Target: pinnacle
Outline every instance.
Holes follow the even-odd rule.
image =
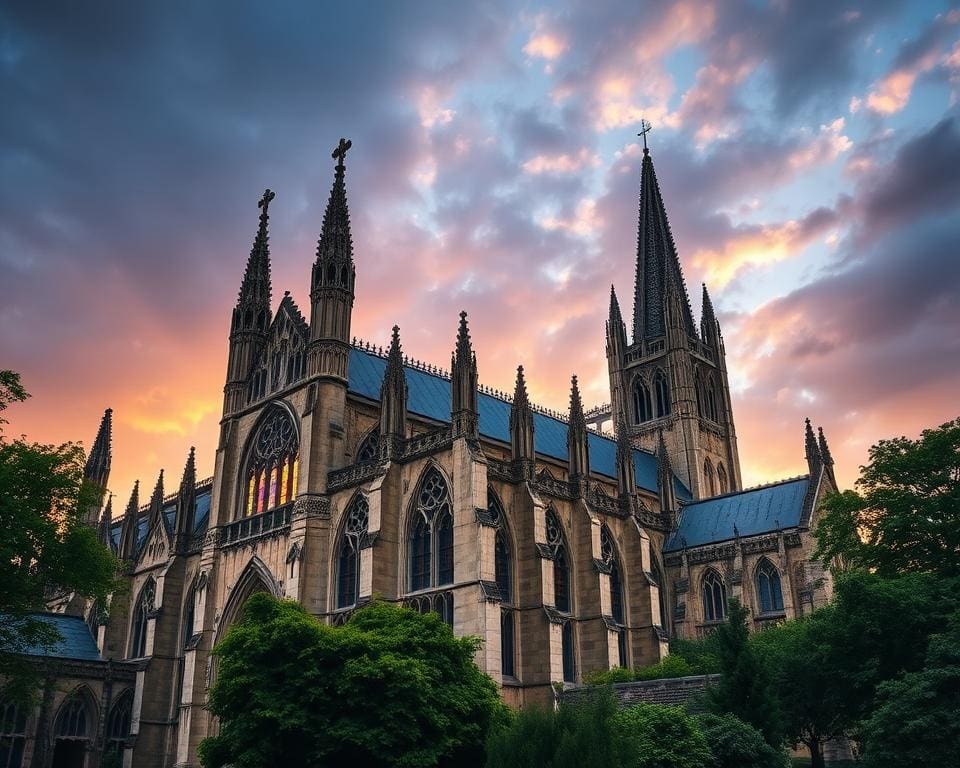
[[[136,480],[129,500],[125,510],[125,516],[137,517],[139,510],[139,487],[140,481]]]
[[[524,407],[528,407],[529,403],[524,374],[523,365],[517,367],[517,374],[513,402],[514,408]]]
[[[181,487],[195,484],[196,477],[195,456],[195,447],[191,446],[185,467],[182,480]]]
[[[250,254],[240,288],[238,303],[248,302],[269,307],[271,300],[271,283],[268,226],[269,217],[268,212],[269,204],[275,197],[275,193],[267,188],[257,206],[261,209],[258,230]]]
[[[112,408],[107,408],[104,412],[97,434],[86,463],[84,475],[89,479],[96,479],[109,472],[111,462],[112,434]]]
[[[586,430],[586,425],[582,401],[579,389],[577,376],[573,374],[571,381],[569,424],[571,429],[575,428]]]
[[[622,317],[620,308],[614,285],[611,285],[609,318],[613,322],[617,322],[622,323]]]
[[[332,156],[338,160],[335,170],[335,176],[324,215],[321,233],[318,241],[316,262],[353,263],[353,248],[345,183],[345,156],[353,142],[341,138],[339,146]]]
[[[455,357],[456,361],[469,363],[472,359],[473,355],[470,335],[468,327],[466,311],[461,311],[456,346]]]
[[[832,456],[825,437],[822,427],[818,427],[818,446],[822,457],[827,464],[832,464],[833,462]]]
[[[164,470],[161,468],[151,499],[151,505],[155,502],[162,503],[164,492],[163,488]]]
[[[102,513],[102,519],[109,523],[112,519],[112,503],[113,495],[111,492],[108,496],[107,502]]]
[[[656,456],[658,461],[658,465],[662,465],[666,471],[671,471],[671,465],[668,451],[664,439],[662,429],[658,433],[658,443],[656,451]]]

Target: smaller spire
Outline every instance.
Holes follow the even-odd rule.
[[[130,498],[126,506],[122,521],[118,555],[123,559],[128,560],[135,559],[137,552],[138,522],[139,510],[139,480],[136,480]]]
[[[524,374],[524,369],[522,365],[518,365],[513,401],[514,407],[528,407],[529,403]]]
[[[404,439],[406,431],[406,420],[407,386],[403,361],[403,356],[399,333],[399,326],[394,325],[392,331],[392,337],[380,393],[381,405],[381,421],[380,430],[382,445],[387,446],[388,451],[392,454],[394,446],[388,437]]]
[[[149,504],[149,514],[148,530],[152,528],[157,521],[163,526],[162,512],[164,493],[164,470],[161,469],[153,492]]]
[[[101,516],[97,530],[98,540],[103,544],[110,546],[110,530],[112,523],[112,503],[113,495],[111,492],[108,497]]]
[[[609,318],[611,324],[622,324],[623,321],[618,299],[616,294],[614,285],[611,283]]]
[[[467,312],[461,311],[455,350],[451,357],[451,370],[452,392],[451,412],[454,434],[476,437],[478,433],[478,399],[477,395],[478,383],[476,356],[473,350],[467,322]]]
[[[112,458],[112,408],[107,408],[104,413],[94,442],[86,462],[84,470],[84,479],[88,482],[92,483],[103,489],[107,486]]]
[[[269,307],[271,302],[271,274],[268,227],[269,217],[268,212],[269,206],[276,195],[272,190],[266,189],[257,205],[260,210],[258,230],[250,254],[240,288],[238,303]]]
[[[455,349],[454,359],[455,363],[465,364],[469,362],[473,354],[471,340],[467,320],[467,315],[466,311],[460,311],[460,321]]]
[[[196,498],[196,479],[195,448],[191,446],[185,466],[177,499],[177,506],[175,514],[175,551],[184,553],[190,546],[194,527]]]
[[[535,452],[533,411],[530,406],[522,365],[518,366],[513,401],[511,406],[509,426],[510,430],[512,459],[520,465],[520,473],[524,479],[532,479],[534,470]]]
[[[341,138],[337,147],[332,153],[332,157],[337,160],[334,182],[329,197],[323,220],[321,232],[317,248],[316,265],[323,263],[353,263],[353,248],[348,205],[345,184],[345,159],[347,152],[352,146],[352,140]],[[314,283],[317,284],[316,269]]]
[[[839,490],[834,470],[834,461],[825,437],[822,427],[818,427],[818,448],[825,467],[826,473],[836,490]]]
[[[807,461],[810,474],[815,476],[822,465],[823,459],[809,418],[805,418],[805,456]]]
[[[714,308],[710,297],[708,291],[706,283],[702,283],[702,306],[701,329],[701,335],[705,340],[709,340],[712,336],[717,323]]]
[[[571,379],[571,387],[569,413],[569,422],[571,429],[586,430],[586,424],[583,405],[578,383],[578,377],[574,374]]]
[[[578,484],[581,491],[586,490],[581,481],[586,479],[589,475],[590,470],[588,434],[581,395],[579,389],[577,375],[572,375],[571,382],[570,405],[569,409],[567,442],[568,450],[568,471],[571,482]]]
[[[663,435],[663,431],[659,429],[656,453],[657,467],[657,483],[661,507],[661,511],[670,514],[673,520],[677,508],[676,493],[674,483],[674,475],[668,450]]]

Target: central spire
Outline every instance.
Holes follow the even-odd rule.
[[[668,299],[673,293],[679,298],[682,314],[682,324],[690,337],[697,336],[679,261],[649,150],[645,146],[641,174],[641,189],[639,205],[637,258],[635,288],[633,334],[635,343],[665,335],[667,326],[666,317]]]

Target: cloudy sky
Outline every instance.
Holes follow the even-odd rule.
[[[91,440],[104,407],[115,408],[113,490],[125,498],[136,476],[150,487],[161,466],[178,479],[189,445],[197,445],[201,473],[212,472],[225,369],[230,312],[256,227],[257,201],[265,186],[277,191],[270,213],[275,305],[287,289],[307,309],[310,267],[332,176],[331,152],[341,135],[353,139],[347,174],[358,277],[353,333],[383,344],[397,322],[407,353],[440,365],[449,360],[460,308],[468,310],[483,384],[511,390],[515,366],[524,363],[531,393],[543,405],[566,409],[569,374],[579,373],[588,403],[608,401],[603,325],[611,282],[629,307],[634,273],[640,116],[653,122],[650,145],[696,314],[702,281],[707,281],[725,334],[745,484],[804,472],[802,426],[807,415],[827,430],[842,483],[852,483],[870,445],[881,437],[910,433],[960,415],[960,13],[957,1],[833,0],[502,3],[43,3],[13,0],[0,6],[0,366],[19,370],[34,398],[10,411],[8,432],[42,441]]]

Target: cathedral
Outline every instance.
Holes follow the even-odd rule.
[[[259,201],[259,223],[230,320],[222,418],[212,479],[197,478],[193,449],[172,484],[162,471],[150,491],[135,485],[122,512],[108,495],[112,413],[107,410],[88,460],[86,477],[104,489],[103,507],[90,510],[90,522],[126,566],[127,588],[99,606],[63,594],[45,615],[66,637],[56,657],[59,678],[45,690],[34,712],[6,713],[4,738],[20,739],[19,760],[7,765],[197,767],[197,745],[218,727],[204,705],[217,671],[211,651],[256,591],[297,600],[324,623],[341,624],[373,597],[439,615],[457,634],[482,638],[475,662],[496,681],[510,706],[553,700],[556,683],[575,685],[593,670],[653,664],[667,654],[669,639],[698,637],[724,620],[729,597],[748,605],[754,628],[807,613],[830,598],[830,576],[813,558],[812,525],[821,495],[836,488],[832,459],[824,435],[805,425],[806,475],[743,489],[723,337],[705,286],[700,324],[695,322],[650,152],[642,155],[633,317],[629,329],[612,288],[605,334],[610,386],[610,404],[585,410],[575,375],[571,380],[568,413],[551,412],[529,401],[523,367],[518,368],[513,396],[482,386],[466,312],[450,328],[452,352],[449,370],[406,356],[397,326],[385,348],[351,338],[354,298],[362,299],[363,254],[354,254],[346,188],[346,155],[351,143],[341,139],[310,281],[308,317],[287,292],[273,304],[268,228],[273,191]]]

